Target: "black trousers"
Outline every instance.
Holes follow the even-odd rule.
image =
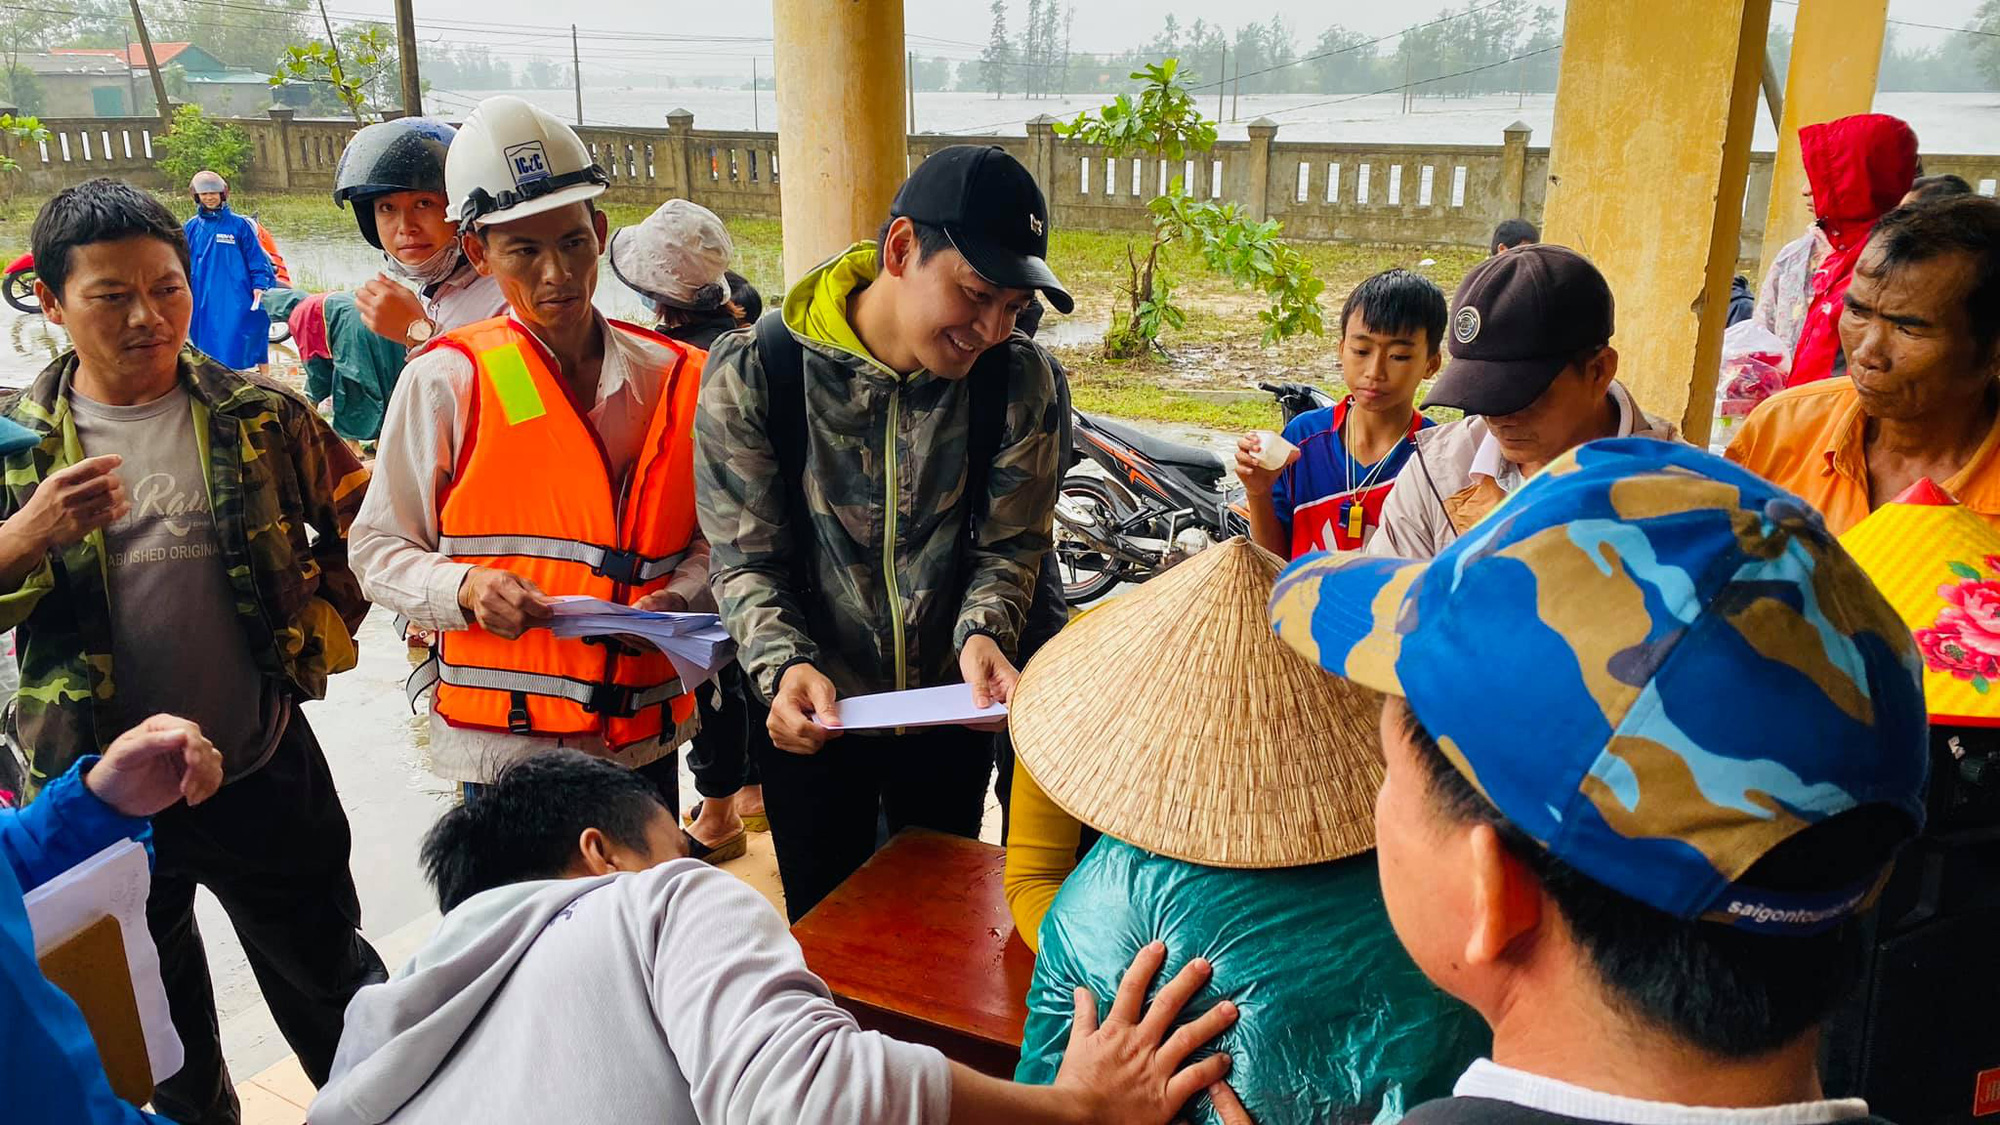
[[[730,663],[719,675],[715,682],[696,689],[701,726],[688,748],[688,763],[698,794],[707,799],[726,798],[745,785],[759,784],[758,759],[770,745],[767,726],[768,708],[755,698],[738,664]]]
[[[871,857],[881,838],[879,826],[885,822],[889,834],[914,826],[977,838],[983,816],[986,787],[993,769],[993,734],[949,725],[883,736],[851,734],[829,741],[816,755],[791,754],[763,742],[758,760],[789,918],[795,922]]]
[[[225,786],[201,806],[176,805],[154,818],[155,865],[147,910],[173,1022],[186,1050],[183,1069],[158,1085],[153,1104],[159,1114],[182,1125],[237,1125],[240,1111],[224,1059],[211,980],[194,909],[196,884],[208,887],[226,911],[278,1027],[314,1084],[324,1084],[332,1064],[347,1003],[361,987],[387,979],[383,962],[358,932],[362,914],[349,868],[350,830],[323,753],[303,714],[293,707],[286,732],[264,768]]]

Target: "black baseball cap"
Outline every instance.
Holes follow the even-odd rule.
[[[1482,261],[1464,278],[1454,300],[1448,340],[1451,361],[1425,400],[1425,405],[1453,407],[1478,416],[1505,416],[1531,406],[1564,368],[1584,354],[1608,344],[1614,332],[1614,300],[1606,279],[1586,257],[1566,247],[1530,244]]]
[[[899,189],[889,214],[943,229],[957,250],[983,279],[1002,288],[1040,290],[1057,310],[1067,315],[1074,309],[1073,299],[1047,265],[1049,214],[1046,199],[1030,173],[1019,161],[998,146],[956,145],[940,149],[924,160]]]

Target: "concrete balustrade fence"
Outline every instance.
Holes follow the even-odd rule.
[[[1291,238],[1409,245],[1482,246],[1498,222],[1518,217],[1539,223],[1548,185],[1549,149],[1533,146],[1525,124],[1505,129],[1499,145],[1391,145],[1277,141],[1280,126],[1264,118],[1249,125],[1247,140],[1219,142],[1210,152],[1181,161],[1109,157],[1100,149],[1063,140],[1047,116],[1029,123],[1026,136],[911,135],[907,144],[911,168],[939,148],[967,142],[997,144],[1024,162],[1048,194],[1054,225],[1065,229],[1142,230],[1151,226],[1147,204],[1179,178],[1195,196],[1236,203],[1255,219],[1277,219]],[[639,204],[686,197],[727,217],[780,218],[778,142],[775,132],[695,130],[693,114],[676,109],[661,129],[585,126],[577,133],[610,176],[612,200]],[[154,164],[157,118],[45,119],[50,136],[40,144],[4,141],[21,170],[0,183],[0,191],[36,198],[94,176],[112,175],[155,188],[172,187]],[[272,108],[264,118],[229,119],[251,140],[251,157],[238,185],[255,190],[331,192],[341,152],[356,128],[349,120],[299,120],[291,109]],[[1741,268],[1752,271],[1760,251],[1772,175],[1772,154],[1752,155],[1740,243]],[[1987,196],[2000,189],[2000,155],[1924,155],[1925,172],[1960,174]]]

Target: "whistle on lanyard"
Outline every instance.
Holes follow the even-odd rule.
[[[1365,518],[1365,508],[1363,504],[1351,499],[1345,502],[1342,516],[1345,535],[1349,540],[1358,542],[1363,535]]]

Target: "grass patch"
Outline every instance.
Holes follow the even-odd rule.
[[[1188,425],[1217,430],[1236,431],[1279,428],[1282,424],[1282,415],[1274,399],[1238,399],[1206,396],[1171,384],[1160,375],[1163,365],[1154,360],[1096,364],[1083,372],[1071,368],[1071,391],[1073,407],[1090,413]]]

